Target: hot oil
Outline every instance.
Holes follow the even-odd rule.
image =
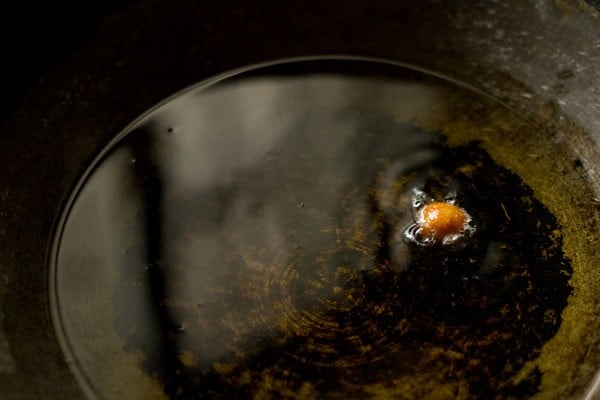
[[[567,339],[560,333],[575,323],[569,316],[578,269],[565,250],[564,215],[553,213],[521,176],[537,184],[536,175],[525,173],[506,154],[529,150],[538,141],[536,163],[552,155],[552,147],[527,134],[536,129],[487,97],[412,70],[369,62],[344,60],[284,64],[248,72],[206,88],[193,88],[175,97],[134,124],[98,161],[72,204],[62,234],[55,268],[59,312],[65,337],[83,380],[98,397],[197,399],[240,398],[450,398],[524,398],[577,389],[551,379],[557,367],[548,366]],[[403,239],[414,218],[414,190],[426,193],[433,201],[452,201],[470,214],[475,232],[457,246],[415,246]],[[504,142],[510,131],[519,147]]]

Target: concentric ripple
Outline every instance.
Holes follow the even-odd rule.
[[[489,136],[508,126],[528,132],[529,125],[488,99],[415,71],[363,61],[301,62],[305,73],[287,74],[275,66],[192,89],[174,97],[134,123],[105,150],[83,179],[68,212],[57,248],[56,271],[57,312],[77,366],[99,398],[262,399],[467,398],[525,398],[538,392],[543,373],[534,362],[560,329],[573,270],[562,250],[562,227],[526,183],[511,170],[498,164],[476,140],[450,145],[448,132],[427,128],[429,121],[458,117],[466,130],[487,112],[506,115],[506,121],[485,128]],[[415,210],[432,201],[454,203],[467,213],[474,229],[449,245],[418,246],[405,240],[408,227],[416,223]],[[84,322],[92,312],[101,325]],[[454,112],[463,105],[466,116]]]

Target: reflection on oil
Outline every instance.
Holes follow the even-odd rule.
[[[83,338],[95,335],[77,320],[81,309],[68,300],[88,297],[92,312],[97,296],[108,302],[98,315],[108,321],[128,354],[137,354],[142,368],[157,380],[171,399],[288,398],[365,398],[371,395],[416,398],[459,398],[526,397],[538,392],[540,370],[514,378],[557,331],[570,289],[571,267],[563,255],[557,221],[515,174],[497,165],[476,143],[451,148],[444,145],[444,136],[420,129],[412,119],[435,110],[447,91],[429,82],[331,73],[327,74],[250,76],[181,95],[140,121],[98,164],[75,200],[63,233],[57,264],[57,285],[65,328],[82,367],[101,396],[105,371],[97,372],[102,355],[94,354]],[[457,246],[412,246],[403,239],[407,228],[414,220],[415,190],[439,201],[452,201],[468,211],[474,227]],[[368,107],[379,101],[395,104],[406,117],[404,122]],[[87,283],[95,288],[86,295],[81,292]]]

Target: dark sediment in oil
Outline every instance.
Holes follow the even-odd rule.
[[[519,176],[495,162],[477,142],[450,147],[441,133],[422,130],[407,111],[403,121],[362,106],[386,98],[389,81],[332,76],[259,76],[175,100],[174,108],[159,109],[116,143],[93,170],[75,201],[67,223],[58,262],[59,292],[64,298],[83,298],[80,284],[104,269],[115,275],[108,285],[96,277],[111,308],[110,322],[127,354],[135,354],[144,371],[160,383],[160,388],[170,399],[204,399],[527,398],[537,393],[544,373],[535,367],[519,375],[559,330],[569,294],[572,269],[562,250],[561,226]],[[404,229],[414,221],[410,195],[415,187],[440,202],[450,194],[472,218],[476,231],[464,247],[413,247],[402,240]],[[425,97],[421,112],[432,112],[445,90],[433,89],[410,72],[406,82],[393,81],[409,108]],[[86,337],[72,305],[65,302],[62,310],[71,337]]]
[[[247,228],[243,219],[218,230],[225,245],[216,251],[227,252],[227,264],[205,266],[222,278],[222,285],[198,284],[203,292],[219,292],[219,304],[197,304],[187,292],[178,293],[174,288],[190,277],[182,266],[171,282],[165,283],[167,263],[161,260],[159,203],[160,180],[141,153],[136,155],[137,166],[145,177],[140,180],[145,191],[147,231],[150,267],[144,269],[159,326],[152,342],[142,347],[146,332],[137,337],[128,330],[129,317],[122,313],[117,324],[132,349],[144,350],[148,370],[163,381],[170,398],[291,398],[298,396],[325,398],[365,398],[369,395],[360,388],[383,383],[392,385],[395,379],[437,369],[445,382],[466,382],[471,395],[478,398],[523,398],[536,393],[541,378],[538,370],[517,384],[510,379],[526,362],[536,357],[545,343],[557,332],[570,290],[568,282],[572,269],[562,253],[558,223],[516,175],[497,165],[476,143],[451,149],[435,143],[427,145],[435,156],[425,166],[396,169],[393,185],[379,185],[387,169],[364,171],[365,186],[346,186],[336,219],[308,204],[289,204],[298,210],[313,207],[306,229],[323,238],[318,248],[303,249],[290,237],[282,238],[281,248],[269,249],[272,243],[246,248],[236,242],[236,231]],[[443,248],[412,249],[396,239],[410,218],[409,191],[416,186],[438,199],[451,191],[456,192],[457,202],[474,216],[478,232],[466,249],[451,252]],[[234,188],[211,194],[213,207],[224,209]],[[195,221],[182,221],[183,233],[207,222],[204,215]],[[393,248],[404,247],[404,265],[397,267]],[[245,303],[257,308],[239,316],[237,307]],[[124,279],[119,292],[126,297],[132,282]],[[226,349],[211,361],[209,347]],[[130,136],[135,149],[148,141]],[[260,215],[261,200],[258,192],[254,212]],[[239,184],[251,187],[254,183],[242,177]],[[281,252],[295,255],[290,262]],[[263,298],[254,298],[253,290],[257,290]],[[252,285],[268,287],[265,291]],[[362,203],[363,207],[348,206]]]

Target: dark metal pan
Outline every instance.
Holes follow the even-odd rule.
[[[0,219],[0,395],[7,399],[147,398],[149,392],[157,398],[207,398],[208,394],[177,391],[164,376],[126,358],[136,350],[122,348],[124,356],[113,366],[104,365],[104,382],[82,375],[81,361],[68,345],[57,304],[55,259],[58,232],[63,228],[69,205],[88,169],[117,135],[141,127],[139,117],[171,95],[214,76],[234,70],[248,74],[248,65],[300,58],[359,59],[364,63],[385,64],[383,75],[390,77],[399,65],[409,65],[451,81],[492,98],[537,128],[490,139],[473,133],[497,164],[521,178],[555,217],[562,236],[562,249],[572,268],[567,279],[570,290],[556,330],[534,357],[519,364],[523,368],[529,361],[542,359],[536,370],[534,390],[512,397],[594,399],[600,382],[600,295],[598,231],[600,104],[596,93],[600,83],[600,13],[587,2],[550,0],[471,2],[412,1],[367,3],[358,1],[319,3],[311,1],[286,4],[152,0],[98,11],[109,15],[79,43],[68,57],[48,63],[53,66],[8,117],[1,130]],[[118,323],[109,324],[92,311],[96,308],[76,301],[70,305],[76,316],[90,314],[80,323],[104,333],[86,343],[100,359],[114,349],[106,344],[119,328]],[[437,398],[484,397],[490,393],[473,387],[466,392],[436,392]],[[290,392],[276,387],[262,398],[311,398],[311,392]],[[149,167],[153,162],[151,150],[137,145],[136,160]],[[110,305],[113,300],[87,296],[83,288],[78,295],[94,304]],[[257,391],[230,392],[231,396],[261,398]],[[340,71],[327,62],[315,64],[326,73]],[[159,324],[170,324],[170,315],[156,314]],[[448,125],[432,124],[435,130],[444,132]],[[553,148],[552,153],[539,154],[534,149]],[[383,398],[404,398],[395,392]],[[291,72],[278,70],[272,73],[289,76]],[[510,392],[494,392],[498,399]],[[415,379],[413,385],[428,385]],[[147,220],[158,220],[149,212]],[[161,282],[160,272],[152,278]],[[307,72],[320,73],[313,66]],[[355,77],[357,71],[343,71]],[[161,293],[160,284],[152,293]]]

